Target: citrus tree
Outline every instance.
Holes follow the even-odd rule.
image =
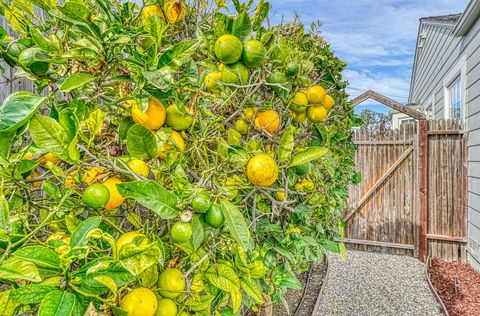
[[[344,246],[334,241],[342,238],[341,215],[346,206],[347,188],[352,181],[354,147],[351,141],[353,110],[348,101],[341,73],[346,64],[336,58],[313,24],[307,31],[300,22],[270,26],[268,2],[229,3],[202,1],[187,3],[177,0],[142,1],[98,0],[1,0],[1,11],[14,33],[0,28],[0,49],[3,60],[15,70],[15,77],[34,81],[37,92],[16,91],[6,99],[0,109],[0,314],[77,315],[173,315],[236,315],[258,311],[263,304],[285,302],[286,290],[302,288],[297,276],[308,269],[308,263],[321,260],[326,251],[343,251]]]

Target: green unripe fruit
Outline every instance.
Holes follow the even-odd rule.
[[[225,64],[231,64],[235,63],[240,60],[243,50],[243,46],[241,41],[236,37],[232,35],[224,35],[216,40],[214,51],[216,56],[219,61]]]
[[[221,206],[215,204],[211,206],[211,207],[207,212],[205,216],[205,220],[208,225],[214,228],[219,228],[223,226],[224,222],[224,216],[222,211]]]
[[[242,58],[243,62],[246,66],[250,68],[254,68],[258,67],[262,65],[264,61],[266,53],[264,45],[260,41],[254,40],[249,40],[244,44],[243,49]]]
[[[95,209],[100,208],[105,206],[109,200],[110,194],[108,188],[104,185],[100,183],[95,183],[88,186],[84,191],[82,197],[85,204],[90,207]]]

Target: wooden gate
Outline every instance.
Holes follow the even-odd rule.
[[[422,240],[426,241],[427,250],[431,257],[437,257],[452,261],[463,260],[464,254],[466,215],[466,169],[466,154],[467,134],[462,129],[462,123],[450,121],[429,121],[426,137],[427,167],[423,173],[421,166],[421,142],[418,124],[403,125],[399,130],[371,131],[362,128],[354,132],[354,141],[357,145],[356,160],[357,169],[363,174],[363,181],[358,185],[350,187],[349,208],[344,218],[346,222],[345,240],[351,248],[372,251],[384,251],[389,253],[408,254],[419,256]],[[423,202],[420,187],[423,175],[426,180],[425,194],[426,198]],[[421,234],[423,224],[426,235]],[[422,207],[426,207],[427,211],[422,213]],[[423,214],[425,223],[421,224]]]
[[[357,146],[357,150],[355,160],[357,169],[362,175],[362,181],[359,185],[351,186],[348,201],[349,210],[344,219],[347,223],[345,241],[355,248],[365,250],[382,250],[392,253],[407,253],[414,254],[418,239],[419,215],[418,176],[416,176],[418,168],[418,147],[417,124],[402,125],[399,130],[375,131],[360,129],[354,132],[354,141]]]

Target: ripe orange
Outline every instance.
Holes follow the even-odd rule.
[[[272,110],[266,110],[268,111],[261,112],[256,114],[254,122],[256,127],[264,130],[271,134],[273,133],[279,128],[280,124],[280,119],[276,111]]]

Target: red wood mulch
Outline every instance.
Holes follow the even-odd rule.
[[[480,315],[480,273],[476,272],[471,266],[465,263],[452,263],[437,259],[433,259],[430,266],[429,271],[433,285],[442,299],[449,312],[450,316],[476,316]]]

